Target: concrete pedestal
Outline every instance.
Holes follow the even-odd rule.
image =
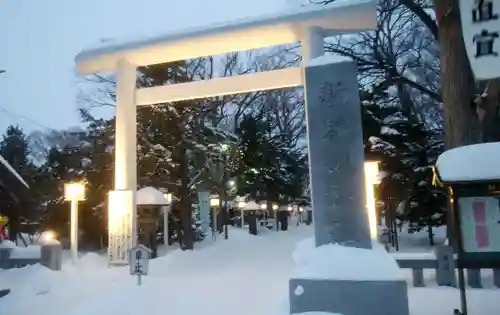
[[[300,279],[291,279],[289,284],[290,314],[297,314],[311,312],[323,312],[336,313],[344,315],[409,315],[409,309],[407,297],[407,285],[404,280],[390,281],[367,281],[345,280],[322,280]]]
[[[41,254],[40,259],[40,263],[48,268],[59,272],[62,268],[62,247],[61,243],[55,240],[51,241],[40,245],[40,251]]]
[[[9,260],[10,254],[12,250],[11,248],[0,245],[0,269],[8,269],[9,267]]]

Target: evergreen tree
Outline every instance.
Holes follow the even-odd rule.
[[[141,186],[147,184],[159,187],[164,187],[179,199],[173,206],[174,227],[183,249],[192,249],[194,240],[192,204],[196,197],[195,188],[204,181],[219,182],[224,176],[220,178],[212,178],[214,165],[226,153],[221,151],[221,144],[235,142],[234,136],[228,132],[214,126],[211,121],[212,114],[221,103],[214,99],[205,99],[163,104],[140,108],[138,114],[138,151],[139,181]],[[151,87],[168,84],[174,84],[190,82],[195,75],[191,62],[177,62],[168,64],[163,64],[141,68],[138,85],[142,87]]]
[[[24,186],[20,185],[17,180],[13,181],[5,182],[2,189],[1,204],[0,208],[3,214],[9,218],[9,238],[15,240],[20,230],[21,219],[33,218],[36,214],[34,210],[36,202]],[[35,175],[35,169],[28,159],[29,153],[27,140],[25,135],[21,128],[10,125],[7,129],[0,144],[0,153],[3,157],[24,180],[28,185],[32,186]],[[6,168],[2,168],[0,178],[4,179],[12,177]]]
[[[375,155],[380,162],[380,167],[384,174],[377,196],[386,203],[396,202],[390,206],[394,209],[401,200],[405,206],[403,212],[399,214],[399,218],[409,222],[411,231],[419,230],[425,227],[439,226],[446,223],[446,200],[440,191],[435,189],[432,185],[432,168],[443,149],[443,131],[439,128],[430,128],[425,124],[420,122],[396,104],[381,103],[386,98],[384,94],[362,91],[361,96],[363,100],[363,123],[365,143],[365,153]]]
[[[302,196],[304,189],[304,178],[307,173],[306,158],[297,148],[290,148],[282,142],[279,136],[273,135],[270,123],[260,115],[245,115],[242,120],[237,131],[239,138],[239,147],[238,166],[236,173],[238,195],[249,195],[254,198],[282,204],[286,204]]]

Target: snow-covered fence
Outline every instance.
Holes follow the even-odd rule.
[[[424,274],[424,270],[429,269],[435,270],[435,276],[438,286],[450,286],[455,287],[457,283],[456,278],[456,260],[452,248],[448,246],[439,246],[434,253],[393,253],[394,256],[400,267],[400,268],[412,270],[413,287],[425,287]],[[481,272],[488,269],[466,269],[466,276],[467,284],[472,288],[483,288],[482,282]],[[500,288],[500,269],[492,269],[493,275],[493,283],[495,287]]]

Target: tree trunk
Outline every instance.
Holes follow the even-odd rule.
[[[181,223],[183,234],[183,249],[190,250],[194,249],[194,238],[192,226],[192,210],[190,198],[189,175],[188,164],[188,160],[186,156],[186,151],[183,146],[180,150],[179,168],[180,174],[180,179],[181,185],[179,190],[180,196],[180,205],[179,203],[180,211],[180,215]]]
[[[481,141],[481,135],[478,117],[474,104],[475,94],[475,83],[466,52],[462,32],[459,8],[459,0],[434,0],[435,9],[439,30],[441,76],[442,97],[444,105],[445,143],[447,149],[479,142]]]

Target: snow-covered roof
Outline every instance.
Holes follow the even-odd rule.
[[[164,193],[152,187],[146,187],[139,189],[137,192],[137,205],[168,205],[169,203],[167,199],[165,198]]]
[[[445,183],[452,183],[472,181],[477,181],[500,180],[500,142],[487,143],[477,144],[455,148],[444,152],[437,158],[436,167],[440,180]]]
[[[310,28],[321,28],[325,37],[347,33],[351,33],[372,30],[376,27],[376,0],[338,0],[328,5],[315,5],[299,8],[285,5],[283,11],[273,15],[262,16],[217,24],[195,29],[180,31],[159,36],[120,42],[109,41],[96,48],[81,51],[75,58],[78,71],[82,74],[111,71],[115,69],[118,60],[125,58],[137,66],[142,66],[216,55],[299,42]]]
[[[25,187],[29,188],[29,186],[26,182],[13,168],[0,154],[0,163],[22,183]]]
[[[250,201],[245,203],[245,207],[243,209],[244,211],[248,211],[259,210],[261,209],[261,205],[257,203],[254,201]]]

